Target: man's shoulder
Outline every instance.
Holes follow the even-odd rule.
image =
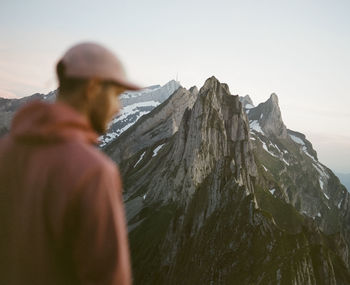
[[[97,148],[92,145],[73,142],[72,143],[68,143],[62,148],[64,149],[61,153],[65,155],[61,158],[65,160],[64,163],[67,164],[74,165],[77,171],[86,171],[89,169],[102,169],[113,172],[117,169],[117,165],[106,155]]]

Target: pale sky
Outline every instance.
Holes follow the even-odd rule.
[[[211,1],[178,0],[120,1],[52,1],[48,0],[34,1],[2,0],[0,6],[0,97],[23,97],[37,92],[46,93],[57,87],[53,66],[68,47],[80,41],[92,40],[106,45],[121,57],[130,78],[143,86],[165,83],[177,77],[186,89],[194,85],[201,87],[206,79],[213,75],[230,86],[231,93],[243,96],[249,94],[256,104],[267,100],[272,92],[278,95],[283,119],[288,128],[304,133],[313,144],[319,156],[320,161],[335,171],[350,173],[350,79],[350,1],[299,0]]]

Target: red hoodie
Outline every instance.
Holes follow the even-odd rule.
[[[131,284],[128,244],[121,190],[121,182],[118,170],[113,162],[93,145],[97,140],[97,136],[86,119],[67,105],[60,103],[51,104],[38,101],[25,105],[15,116],[10,134],[0,141],[0,284]]]

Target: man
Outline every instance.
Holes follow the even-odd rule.
[[[137,86],[127,81],[122,65],[113,53],[96,43],[81,43],[68,50],[57,65],[59,90],[56,103],[52,104],[41,101],[33,102],[23,107],[16,115],[13,120],[10,134],[0,141],[0,284],[131,284],[129,255],[119,172],[113,162],[96,148],[98,135],[106,131],[108,123],[120,109],[119,95],[126,90],[138,90]]]

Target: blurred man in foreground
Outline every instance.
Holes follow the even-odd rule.
[[[0,141],[0,284],[131,284],[131,277],[127,236],[121,190],[121,181],[118,170],[114,163],[94,146],[97,142],[98,136],[106,131],[108,123],[120,109],[119,95],[126,90],[138,90],[137,86],[127,81],[122,65],[113,53],[98,44],[90,43],[83,43],[72,47],[67,51],[57,65],[57,72],[59,83],[59,90],[56,103],[52,104],[40,101],[30,103],[22,108],[14,117],[10,134]]]

